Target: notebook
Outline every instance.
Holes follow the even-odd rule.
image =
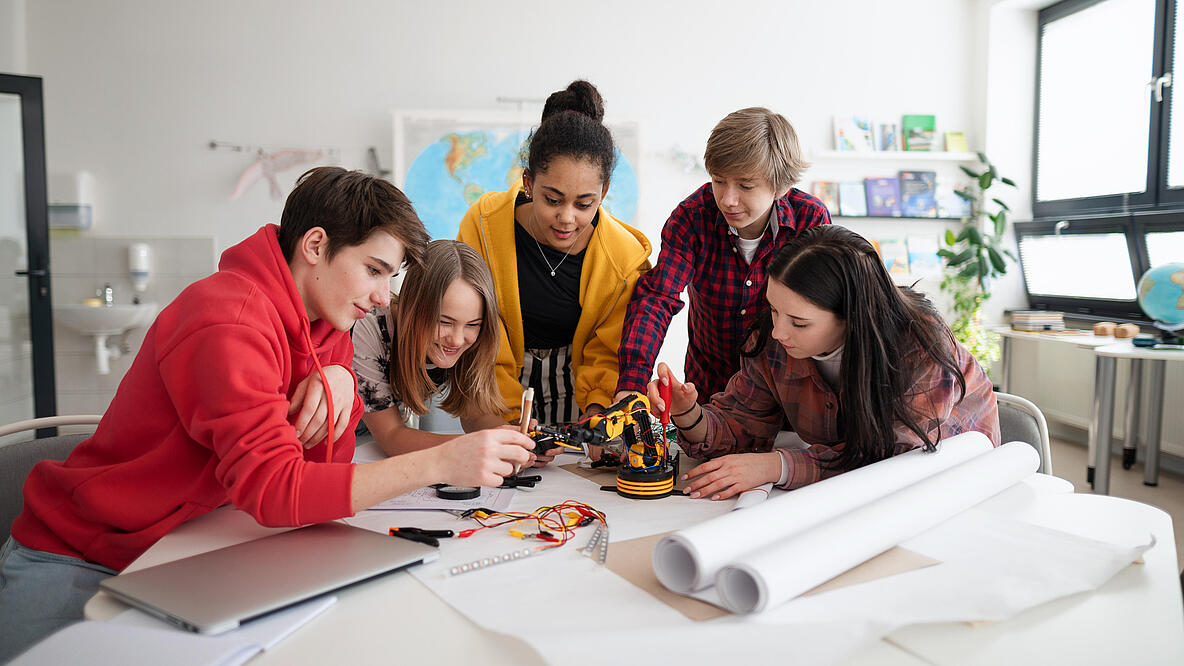
[[[106,579],[99,586],[121,600],[187,630],[205,634],[217,634],[238,627],[241,623],[345,586],[438,558],[437,548],[331,521],[277,534]]]

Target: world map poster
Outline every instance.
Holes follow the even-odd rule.
[[[433,239],[456,238],[462,217],[483,193],[506,190],[521,180],[528,137],[538,122],[538,113],[466,112],[399,110],[393,116],[395,182],[408,196]],[[636,167],[639,150],[637,123],[613,123],[608,125],[617,146],[617,160],[603,206],[611,215],[631,224],[637,212],[639,188]]]

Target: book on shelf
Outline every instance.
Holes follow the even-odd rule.
[[[839,194],[838,183],[833,181],[814,181],[811,185],[811,193],[816,197],[822,201],[832,216],[838,214],[839,208]]]
[[[900,133],[896,122],[887,122],[880,120],[873,120],[873,142],[877,151],[899,151],[901,148]]]
[[[909,258],[905,243],[898,239],[878,239],[878,249],[885,266],[890,275],[909,275]]]
[[[938,217],[936,201],[936,173],[932,171],[924,171],[906,170],[899,172],[901,211],[903,217],[934,218]]]
[[[955,184],[938,178],[936,185],[935,200],[937,208],[937,217],[941,218],[960,219],[970,215],[970,202],[958,195],[958,192],[965,192],[965,186],[961,184]]]
[[[936,121],[934,115],[904,115],[902,119],[901,128],[906,151],[932,151],[935,147],[935,139]]]
[[[945,148],[947,152],[960,153],[970,152],[964,132],[960,131],[947,131],[945,134]]]
[[[874,150],[873,126],[868,116],[862,115],[834,116],[834,127],[835,149],[839,151],[869,152]]]
[[[1038,311],[1016,311],[1011,314],[1011,326],[1012,330],[1033,332],[1042,331],[1061,331],[1065,330],[1063,318],[1063,313],[1054,311]]]
[[[864,180],[866,193],[867,215],[873,217],[898,217],[902,215],[900,203],[900,193],[899,182],[897,178],[868,178]]]
[[[936,237],[924,235],[910,235],[906,238],[909,270],[914,277],[918,277],[936,275],[941,273],[941,262],[938,252],[938,242]]]
[[[838,184],[839,202],[839,215],[846,217],[866,217],[868,213],[864,182],[860,181],[843,181]]]

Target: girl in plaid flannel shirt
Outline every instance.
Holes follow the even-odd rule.
[[[770,481],[790,490],[921,446],[931,451],[939,440],[969,430],[981,431],[999,445],[997,405],[989,378],[971,354],[954,337],[930,302],[916,291],[894,285],[874,247],[860,235],[837,225],[811,228],[787,244],[770,264],[767,294],[770,310],[752,330],[742,354],[741,370],[705,405],[698,405],[695,385],[678,381],[664,363],[647,389],[655,413],[663,409],[657,382],[669,382],[673,387],[670,410],[684,448],[690,456],[713,458],[686,473],[695,478],[684,490],[691,496],[723,499]],[[773,449],[773,441],[785,420],[809,447],[804,449]]]

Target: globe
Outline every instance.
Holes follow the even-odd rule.
[[[1143,311],[1151,318],[1167,324],[1184,324],[1184,263],[1165,263],[1152,268],[1140,278],[1138,285],[1138,302]]]

